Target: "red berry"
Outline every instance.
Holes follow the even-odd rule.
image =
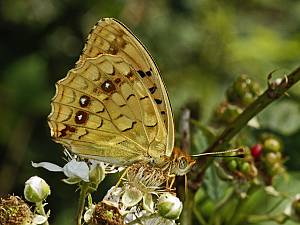
[[[256,144],[251,147],[251,152],[252,156],[256,159],[260,157],[262,153],[262,145],[260,144]]]

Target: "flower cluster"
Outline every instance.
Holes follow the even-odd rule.
[[[162,169],[151,166],[148,164],[137,163],[127,168],[125,172],[125,176],[122,180],[120,185],[112,187],[108,192],[102,202],[90,208],[87,212],[89,216],[85,216],[87,222],[95,220],[95,217],[100,218],[103,222],[103,218],[107,218],[107,211],[102,210],[102,215],[98,215],[101,210],[96,210],[100,207],[114,208],[111,212],[113,212],[114,218],[119,218],[119,215],[124,218],[124,223],[137,224],[153,224],[154,220],[158,224],[175,224],[175,220],[178,219],[182,210],[182,203],[174,194],[164,187],[168,176]]]

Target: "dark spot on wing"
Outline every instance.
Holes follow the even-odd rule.
[[[80,97],[79,102],[80,106],[83,107],[87,107],[89,105],[91,100],[89,96],[85,95],[84,95]]]
[[[135,126],[133,125],[137,123],[136,121],[133,121],[131,125],[132,126],[127,128],[123,130],[121,131],[123,132],[131,129]]]
[[[142,100],[148,98],[148,96],[143,96],[145,97],[141,97],[140,100]]]
[[[75,122],[78,124],[83,124],[87,122],[88,118],[88,113],[84,111],[80,111],[82,110],[78,111],[77,111],[75,115]]]
[[[133,80],[133,73],[131,71],[126,75],[124,76],[127,78],[131,81]]]
[[[158,87],[154,86],[150,88],[149,89],[150,93],[153,94],[154,94],[157,88]]]
[[[84,136],[90,133],[89,132],[87,129],[83,129],[85,130],[85,133],[79,136],[78,135],[78,139],[80,139]]]
[[[101,121],[97,128],[101,128],[103,124],[103,119],[101,119]]]
[[[154,99],[156,103],[157,104],[161,104],[162,102],[162,100],[158,99]]]
[[[103,82],[101,86],[102,90],[106,92],[110,93],[114,91],[115,91],[116,87],[115,86],[112,82],[113,81],[107,80]]]
[[[76,130],[77,129],[68,125],[65,125],[65,128],[60,131],[60,135],[57,137],[63,137],[68,136],[66,135],[70,132],[74,133]]]
[[[131,94],[126,98],[127,102],[130,98],[131,97],[136,95],[133,94]]]
[[[121,79],[119,78],[117,78],[113,81],[117,84],[119,84],[121,81]]]
[[[151,71],[146,71],[146,75],[148,76],[152,76],[152,75]]]
[[[147,75],[141,70],[139,70],[137,71],[142,78],[143,78]]]

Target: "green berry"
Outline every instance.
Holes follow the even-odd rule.
[[[254,98],[255,97],[251,94],[253,93],[248,92],[244,93],[244,94],[241,100],[242,105],[246,106],[253,102]]]
[[[268,165],[272,165],[277,162],[278,162],[278,158],[277,154],[273,152],[268,152],[270,153],[267,153],[265,157],[266,161],[266,163],[270,164]]]
[[[250,166],[250,163],[246,162],[243,162],[240,166],[240,170],[243,174],[247,174],[246,175],[250,173],[250,168],[251,170]]]
[[[233,159],[233,160],[228,161],[227,164],[227,168],[232,172],[236,171],[238,165],[237,161]]]
[[[273,138],[267,138],[264,142],[264,147],[267,151],[276,152],[280,152],[281,150],[281,144],[277,139]]]
[[[226,122],[232,122],[242,111],[239,107],[231,105],[228,105],[228,106],[225,110],[222,116],[222,120]]]
[[[274,164],[271,170],[271,175],[273,175],[273,176],[278,174],[282,174],[284,171],[283,165],[279,162],[278,162]]]

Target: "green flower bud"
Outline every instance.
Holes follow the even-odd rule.
[[[40,202],[46,199],[47,196],[51,193],[49,185],[41,178],[37,176],[33,176],[25,182],[24,195],[27,201],[35,203]]]
[[[158,206],[158,212],[161,216],[165,218],[174,220],[178,219],[181,213],[183,206],[181,201],[175,196],[169,193],[164,193],[166,194],[161,195],[158,201],[157,208]]]
[[[97,186],[104,180],[105,176],[105,168],[102,166],[98,164],[92,168],[91,169],[89,173],[89,178],[90,182],[91,182],[97,185]]]

